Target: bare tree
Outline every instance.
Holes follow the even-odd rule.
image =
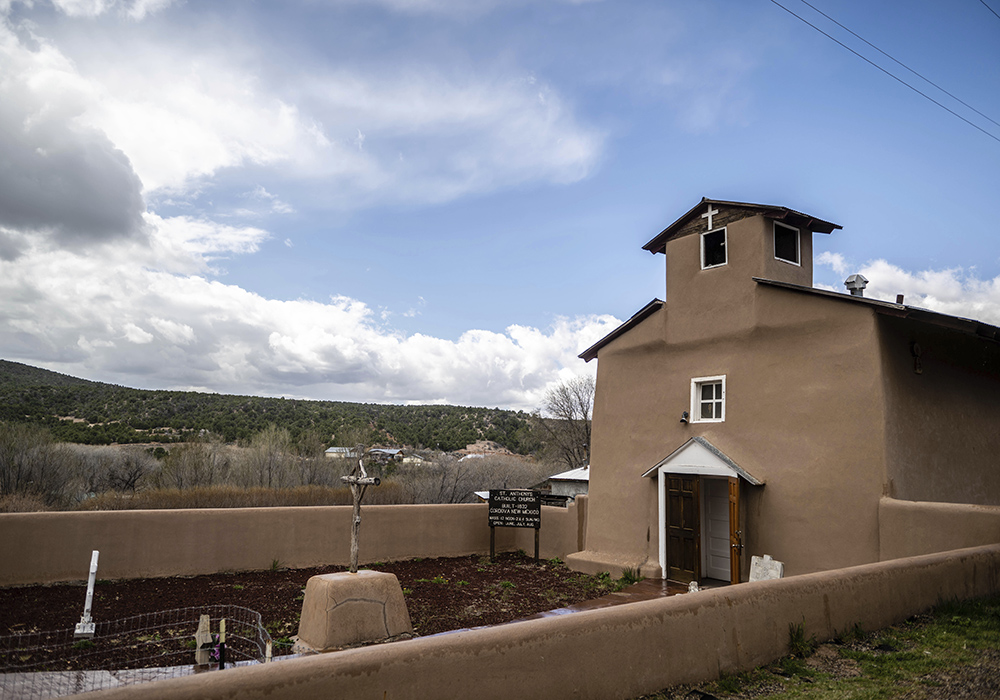
[[[0,422],[0,496],[16,494],[36,496],[51,506],[67,498],[72,464],[61,446],[53,444],[51,436],[44,428],[21,424]]]
[[[549,465],[507,455],[468,456],[461,460],[452,455],[442,454],[419,465],[403,465],[392,477],[405,491],[413,503],[453,503],[474,502],[476,498],[474,492],[500,488],[528,488],[542,481],[551,471]]]
[[[224,444],[217,438],[208,438],[172,446],[154,476],[154,486],[162,488],[173,487],[179,489],[214,485],[228,482],[237,448],[232,448]]]
[[[288,470],[292,448],[291,435],[287,428],[278,428],[275,424],[271,424],[253,436],[249,451],[245,454],[250,482],[257,481],[256,485],[270,488],[287,486]]]
[[[540,412],[535,414],[534,424],[546,449],[556,460],[564,463],[569,470],[587,465],[590,460],[591,419],[595,390],[595,381],[591,376],[573,378],[554,387],[547,392]]]

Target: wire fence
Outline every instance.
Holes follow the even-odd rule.
[[[258,612],[235,605],[214,605],[170,610],[96,623],[93,638],[76,638],[74,628],[46,632],[40,631],[0,637],[0,700],[39,700],[151,681],[218,669],[221,649],[218,643],[219,621],[226,621],[224,659],[226,667],[270,661],[272,640]],[[198,660],[195,636],[202,615],[209,615],[213,643]]]

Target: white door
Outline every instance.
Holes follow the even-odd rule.
[[[731,576],[730,561],[729,510],[729,500],[728,483],[726,479],[702,477],[701,491],[703,499],[702,546],[702,576],[729,582]]]

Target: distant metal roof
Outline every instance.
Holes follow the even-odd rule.
[[[627,332],[663,306],[665,302],[658,299],[654,299],[636,313],[628,320],[589,348],[582,352],[578,357],[588,362],[596,357],[599,350],[608,343]]]
[[[589,482],[589,464],[587,465],[576,469],[570,470],[548,477],[548,480],[565,481],[584,481]]]
[[[703,198],[700,202],[644,245],[643,249],[655,254],[664,252],[666,242],[677,234],[682,227],[706,205],[716,205],[757,210],[766,217],[788,223],[815,232],[828,234],[837,229],[842,229],[842,226],[782,206],[718,200]]]

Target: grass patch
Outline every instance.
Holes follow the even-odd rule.
[[[943,603],[930,612],[885,629],[867,633],[857,623],[817,650],[815,636],[807,636],[803,624],[789,626],[789,655],[766,666],[745,673],[727,674],[710,683],[665,689],[657,694],[644,696],[644,700],[675,700],[708,694],[721,698],[770,698],[774,700],[878,700],[905,697],[948,697],[952,690],[960,690],[964,697],[995,697],[996,685],[970,686],[984,673],[996,673],[996,667],[982,668],[983,663],[1000,664],[996,651],[1000,646],[1000,595],[976,600]]]

